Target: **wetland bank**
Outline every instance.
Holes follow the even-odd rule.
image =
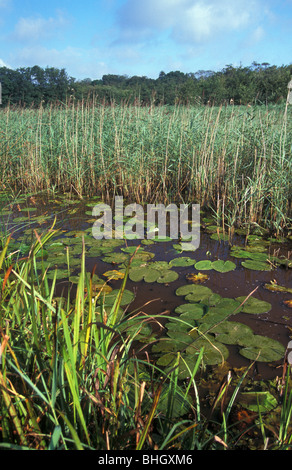
[[[285,355],[291,332],[291,111],[284,113],[283,107],[158,107],[106,106],[84,101],[69,107],[57,106],[34,109],[4,108],[0,117],[2,193],[1,320],[2,352],[1,445],[45,448],[49,446],[106,449],[143,449],[246,448],[285,448],[290,446],[290,368]],[[159,239],[158,225],[152,224],[154,238],[96,239],[91,231],[97,218],[93,210],[100,202],[113,206],[114,196],[123,196],[129,204],[193,204],[200,204],[200,245],[194,250],[183,238],[174,239],[167,234]],[[131,219],[129,214],[122,219],[125,225]],[[121,218],[113,218],[113,224],[121,224]],[[263,421],[268,414],[272,421]]]

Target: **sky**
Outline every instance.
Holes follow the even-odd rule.
[[[101,79],[104,74],[114,74],[132,76],[137,75],[156,79],[160,72],[180,71],[186,73],[194,73],[200,70],[221,71],[227,64],[235,67],[251,65],[254,61],[279,66],[292,64],[292,0],[84,0],[0,0],[0,65],[14,69],[33,66],[65,68],[69,76],[81,80],[86,78]]]

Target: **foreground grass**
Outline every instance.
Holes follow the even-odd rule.
[[[54,234],[53,228],[35,241],[27,258],[10,260],[9,237],[3,239],[0,260],[1,295],[0,310],[1,367],[0,372],[0,448],[51,450],[89,449],[94,450],[163,450],[226,449],[239,448],[246,431],[242,432],[230,422],[230,415],[239,390],[248,370],[237,383],[227,401],[227,392],[230,388],[231,376],[225,378],[213,402],[211,415],[207,418],[203,413],[197,385],[197,374],[201,365],[202,351],[198,353],[196,366],[190,372],[190,379],[181,385],[178,380],[176,367],[167,376],[151,362],[139,359],[134,352],[133,343],[146,317],[136,317],[132,320],[120,312],[120,304],[127,278],[126,274],[115,303],[110,309],[97,309],[97,304],[103,297],[103,288],[93,295],[91,279],[86,276],[83,255],[78,286],[73,302],[69,297],[55,298],[54,291],[56,278],[49,285],[45,270],[41,276],[35,271],[35,260],[41,258],[43,246]],[[258,430],[258,448],[285,449],[290,448],[292,438],[290,424],[292,408],[292,393],[290,389],[290,371],[288,367],[283,387],[279,422],[271,432],[270,425],[265,425],[265,416],[259,413],[257,423],[252,425]]]
[[[195,203],[212,208],[221,224],[231,227],[256,223],[265,226],[277,234],[290,227],[292,210],[291,109],[283,106],[259,107],[194,107],[176,106],[144,107],[124,105],[105,106],[95,101],[82,101],[70,106],[63,105],[34,109],[6,108],[0,111],[0,170],[4,186],[33,192],[57,188],[61,191],[71,191],[81,196],[100,193],[104,199],[111,194],[120,194],[137,203],[149,203],[158,200],[163,201]]]

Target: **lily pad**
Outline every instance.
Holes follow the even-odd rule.
[[[188,304],[183,304],[178,307],[175,309],[175,313],[181,314],[179,316],[185,318],[183,319],[196,320],[200,318],[204,315],[205,311],[204,305],[199,304],[195,303],[186,303]]]
[[[229,354],[229,350],[224,344],[219,342],[215,340],[211,341],[202,337],[196,340],[191,344],[187,347],[186,352],[188,355],[193,356],[193,355],[197,356],[202,348],[204,348],[203,357],[203,363],[206,365],[217,365],[223,363],[228,358]]]
[[[243,392],[239,394],[239,402],[242,407],[251,411],[264,413],[268,412],[272,410],[278,406],[278,402],[276,398],[268,391],[263,391],[261,392]]]
[[[202,319],[202,322],[199,318],[198,322],[207,323],[211,325],[216,325],[216,324],[225,320],[230,316],[239,312],[240,311],[239,307],[241,303],[233,299],[225,298],[221,298],[216,304],[215,306],[209,307],[209,309]]]
[[[197,262],[193,259],[188,257],[179,257],[181,258],[176,258],[170,261],[169,263],[170,267],[185,267],[192,266]]]
[[[202,301],[206,299],[213,294],[212,290],[209,288],[205,286],[197,285],[191,284],[193,285],[187,285],[179,287],[176,291],[176,295],[179,296],[185,296],[185,300],[192,302],[197,302]]]
[[[230,321],[224,321],[218,325],[211,327],[213,326],[204,322],[200,327],[200,331],[207,331],[211,334],[215,335],[215,340],[225,344],[234,345],[245,345],[245,338],[253,335],[253,330],[248,326],[238,322]]]
[[[229,237],[228,238],[228,234],[222,233],[214,233],[209,237],[213,240],[220,241],[228,241]]]
[[[269,271],[273,268],[272,267],[270,264],[260,261],[250,259],[243,262],[242,261],[242,266],[248,269],[259,271]]]
[[[236,269],[236,265],[233,262],[229,261],[218,260],[213,262],[212,263],[212,269],[213,269],[219,272],[224,273],[232,271]]]
[[[179,275],[177,272],[170,270],[167,262],[152,262],[154,263],[149,263],[143,266],[131,267],[130,269],[129,276],[130,280],[136,282],[140,282],[144,280],[147,283],[151,283],[155,282],[162,283],[167,283],[172,282],[178,279]]]
[[[105,307],[113,306],[119,294],[119,289],[115,289],[110,292],[110,293],[106,295],[104,299],[99,297],[98,302],[98,303],[103,304],[104,302]],[[126,289],[125,289],[122,295],[122,299],[120,305],[122,307],[127,305],[131,303],[134,299],[134,293]]]
[[[209,270],[213,269],[212,266],[212,261],[210,260],[201,260],[195,264],[195,268],[199,271]]]
[[[271,310],[272,306],[269,302],[263,301],[252,296],[248,298],[248,299],[243,305],[241,308],[241,312],[245,313],[254,314],[260,314],[269,312]],[[238,297],[235,299],[241,303],[247,298],[244,296],[240,296],[242,297]]]
[[[185,354],[181,354],[178,359],[176,352],[168,352],[161,356],[157,361],[157,365],[164,367],[166,367],[166,372],[171,369],[176,365],[178,360],[178,376],[179,380],[184,380],[188,378],[192,375],[193,371],[196,366],[197,356],[192,356]]]
[[[129,260],[129,255],[128,255],[124,253],[114,253],[116,252],[109,254],[106,256],[102,258],[102,261],[109,264],[118,264],[123,263]]]
[[[248,342],[246,337],[245,343],[245,347],[241,348],[239,352],[242,356],[253,361],[256,360],[260,362],[270,362],[277,361],[283,358],[285,354],[285,347],[281,343],[274,339],[259,335],[252,335],[248,340]]]

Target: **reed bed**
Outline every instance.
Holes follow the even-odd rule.
[[[291,110],[281,106],[259,107],[233,106],[210,107],[162,106],[153,107],[132,106],[127,104],[106,106],[95,100],[82,101],[68,105],[62,104],[34,109],[6,107],[0,111],[0,167],[2,186],[31,191],[49,190],[56,188],[63,192],[76,192],[80,197],[101,194],[105,198],[117,193],[136,203],[168,202],[198,203],[213,210],[228,226],[256,223],[267,227],[278,233],[291,226],[290,220],[292,212]]]

